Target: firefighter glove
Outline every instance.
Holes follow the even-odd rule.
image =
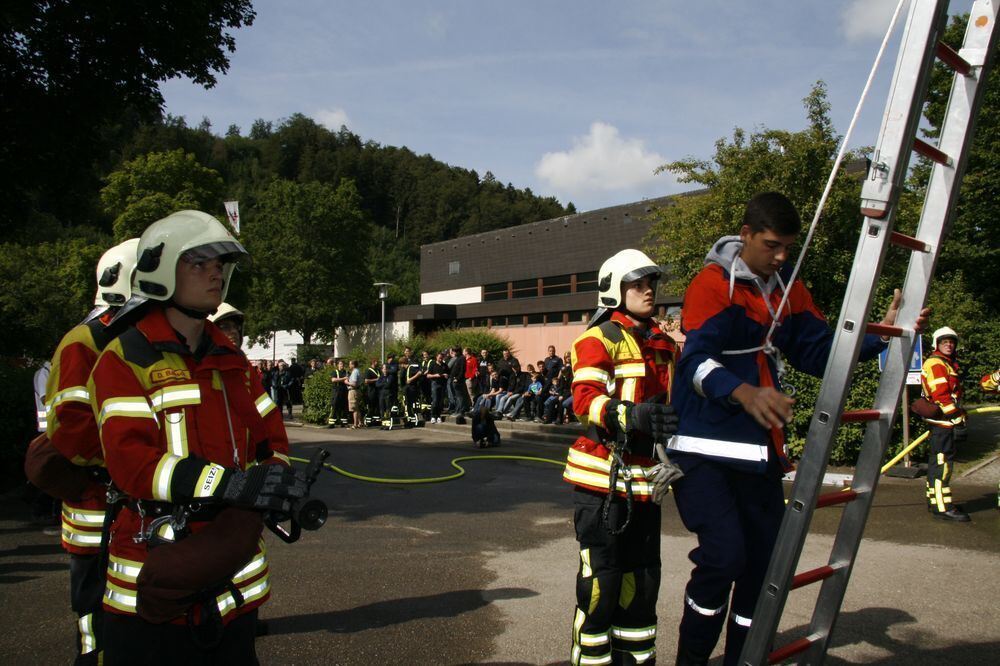
[[[255,465],[246,471],[231,469],[226,472],[227,477],[221,485],[222,492],[221,499],[234,506],[264,511],[273,511],[290,514],[294,501],[305,497],[308,493],[308,485],[304,477],[284,465]]]
[[[677,431],[677,417],[672,406],[667,404],[646,402],[637,404],[627,401],[609,400],[605,412],[605,423],[609,431],[622,432],[629,435],[639,432],[649,435],[656,442],[664,442]]]
[[[656,455],[659,461],[647,474],[647,478],[652,485],[652,500],[657,504],[661,503],[669,491],[671,484],[684,476],[683,471],[668,459],[663,444],[656,443],[655,448]]]

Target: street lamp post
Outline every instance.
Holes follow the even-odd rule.
[[[391,286],[395,286],[391,283],[385,282],[377,282],[373,284],[378,288],[378,296],[381,303],[381,362],[385,363],[385,304],[388,294],[388,288]]]

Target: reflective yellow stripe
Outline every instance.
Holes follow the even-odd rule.
[[[637,380],[631,377],[624,380],[622,385],[621,400],[626,401],[635,402],[635,399]]]
[[[609,396],[601,395],[594,398],[590,405],[588,412],[590,423],[602,427],[604,426],[604,411],[605,407],[610,400]]]
[[[619,378],[633,377],[634,378],[645,377],[646,373],[646,367],[644,362],[628,362],[620,365],[616,365],[614,372],[616,379]]]
[[[948,383],[949,380],[947,376],[931,380],[927,380],[927,384],[932,387],[944,383]]]
[[[193,497],[198,498],[203,498],[212,497],[217,489],[223,477],[225,468],[220,465],[213,463],[206,465],[199,477],[194,489]]]
[[[96,636],[93,627],[93,614],[89,613],[80,617],[78,622],[78,626],[81,639],[81,643],[80,650],[81,654],[86,654],[96,649]]]
[[[581,632],[579,635],[580,639],[579,641],[580,645],[590,647],[603,645],[608,643],[610,639],[608,633],[588,634]]]
[[[105,603],[117,609],[130,613],[134,613],[136,606],[136,591],[127,589],[108,581],[106,584],[104,599]]]
[[[153,477],[151,492],[153,499],[164,501],[172,501],[170,486],[172,475],[177,464],[182,458],[167,452],[162,457],[155,470]]]
[[[100,531],[95,532],[82,530],[75,528],[64,522],[62,526],[61,534],[63,541],[69,544],[82,547],[96,547],[100,546],[102,534]]]
[[[75,386],[69,387],[55,394],[50,400],[47,405],[47,409],[51,410],[63,402],[68,402],[72,401],[86,403],[90,403],[90,395],[85,386]]]
[[[106,512],[102,510],[90,510],[70,507],[64,504],[62,510],[62,515],[65,520],[78,525],[83,525],[102,526]]]
[[[611,375],[607,372],[598,368],[592,367],[583,367],[574,371],[573,378],[573,383],[588,381],[592,381],[606,384],[610,381]]]
[[[188,456],[188,440],[186,430],[186,416],[183,408],[173,412],[166,412],[164,415],[165,427],[167,438],[167,444],[169,452],[181,458]]]
[[[581,562],[580,573],[581,577],[586,578],[591,577],[593,574],[590,562],[590,548],[581,549],[580,554]]]
[[[581,450],[570,448],[567,458],[567,461],[577,466],[603,473],[605,475],[610,473],[611,465],[609,460],[580,451]],[[640,465],[629,465],[629,469],[635,479],[644,480],[648,478],[648,472],[653,468],[651,466],[647,468]]]
[[[142,563],[111,555],[109,559],[108,570],[110,575],[122,581],[135,583],[142,567]]]
[[[609,478],[607,474],[602,474],[584,470],[569,465],[564,469],[563,478],[572,483],[578,483],[596,488],[607,489],[609,482]],[[651,495],[652,491],[652,485],[647,481],[641,481],[633,479],[631,483],[633,494],[637,496],[644,496]],[[620,477],[617,481],[616,488],[617,492],[626,492],[626,487],[624,481]]]
[[[284,454],[277,452],[272,452],[272,457],[277,458],[285,463],[290,465],[290,461],[288,456]]]
[[[244,603],[249,603],[263,597],[269,590],[269,575],[265,575],[263,578],[251,585],[244,588],[237,587],[244,598]],[[236,602],[233,596],[230,592],[226,592],[217,597],[217,604],[220,614],[224,616],[236,608]]]
[[[99,421],[101,428],[108,419],[115,416],[132,417],[148,417],[156,421],[153,411],[145,397],[128,397],[124,398],[115,398],[107,400],[103,405],[100,414]]]
[[[611,626],[611,636],[624,640],[635,641],[654,639],[656,635],[656,625],[639,628],[628,628]]]
[[[260,552],[246,565],[234,575],[232,579],[234,583],[239,583],[248,579],[254,576],[267,567],[267,561],[264,553]]]
[[[953,404],[944,404],[946,405],[941,405],[941,409],[944,414],[948,414],[952,412],[956,411],[956,406]]]
[[[260,415],[263,417],[270,413],[276,406],[276,405],[266,393],[260,396],[255,402],[255,405]]]
[[[187,405],[195,405],[200,404],[200,387],[196,384],[181,385],[166,387],[155,392],[150,396],[150,400],[155,411],[161,411],[165,409]]]

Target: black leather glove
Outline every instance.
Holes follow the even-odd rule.
[[[664,442],[676,432],[678,419],[671,405],[660,403],[633,403],[628,401],[610,400],[605,409],[605,425],[610,432],[623,432],[630,435],[636,432],[641,432],[650,436],[654,442]]]
[[[274,511],[282,513],[291,513],[292,501],[305,497],[308,493],[308,485],[305,478],[283,465],[274,464],[270,465],[256,465],[245,471],[234,469],[227,470],[220,486],[219,499],[235,506],[264,511]]]

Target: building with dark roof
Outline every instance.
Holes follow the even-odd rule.
[[[523,365],[545,356],[547,346],[554,345],[560,354],[569,349],[573,340],[585,329],[586,323],[596,307],[597,271],[603,261],[621,249],[643,247],[652,225],[651,212],[673,204],[675,197],[662,197],[515,226],[421,246],[420,268],[421,304],[395,307],[392,318],[394,322],[412,322],[409,334],[426,333],[447,326],[492,328],[511,339]],[[683,296],[659,294],[657,300],[661,316],[677,308]]]

